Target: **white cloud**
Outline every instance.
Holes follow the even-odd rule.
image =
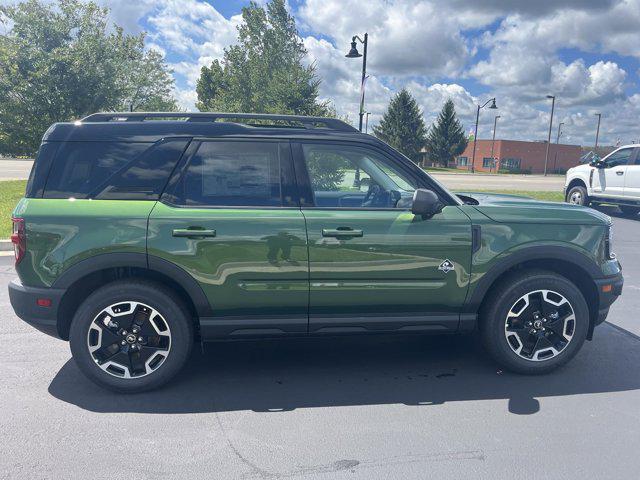
[[[460,30],[465,18],[457,16],[443,5],[427,2],[415,2],[404,0],[371,0],[367,2],[356,0],[307,0],[298,11],[299,18],[314,32],[330,36],[337,47],[347,53],[352,35],[369,33],[369,69],[377,75],[412,75],[418,71],[423,75],[454,75],[460,72],[473,53],[473,49]]]
[[[152,39],[161,43],[174,52],[183,54],[190,58],[198,58],[202,56],[221,58],[225,47],[234,43],[237,35],[236,27],[240,22],[240,16],[235,16],[227,19],[222,15],[211,5],[205,2],[194,0],[165,0],[158,4],[148,17],[147,21],[153,28]]]

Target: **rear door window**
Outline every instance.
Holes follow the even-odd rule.
[[[237,141],[203,141],[191,159],[171,198],[172,202],[187,206],[232,207],[270,207],[295,206],[293,198],[287,191],[291,176],[290,159],[288,146],[273,142]]]

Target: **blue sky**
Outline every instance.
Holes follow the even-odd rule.
[[[352,35],[369,32],[369,60],[366,109],[371,112],[371,124],[378,121],[392,95],[403,86],[409,88],[423,109],[426,121],[430,124],[447,98],[452,98],[467,131],[473,127],[476,105],[496,96],[499,111],[482,110],[479,136],[486,137],[491,134],[494,113],[501,116],[497,136],[505,139],[546,140],[551,102],[545,98],[547,94],[557,95],[555,125],[564,121],[563,142],[591,145],[595,137],[596,113],[603,113],[601,138],[606,144],[640,142],[640,93],[638,73],[640,69],[640,0],[289,0],[289,7],[297,22],[300,34],[322,81],[320,96],[333,102],[339,113],[348,115],[355,123],[358,110],[360,62],[344,57]],[[130,32],[148,31],[148,46],[164,53],[176,80],[176,95],[184,109],[194,109],[195,85],[201,66],[222,57],[224,48],[235,41],[241,10],[248,2],[240,0],[98,0],[112,9],[111,18]]]

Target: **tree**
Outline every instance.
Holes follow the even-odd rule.
[[[141,111],[178,111],[178,105],[172,94],[174,86],[174,80],[171,72],[167,67],[163,56],[157,51],[152,49],[147,51],[144,50],[144,36],[142,35],[136,39],[138,47],[130,53],[128,60],[128,67],[124,70],[128,73],[122,78],[123,94],[118,110]]]
[[[59,0],[56,4],[35,0],[30,0],[10,7],[0,7],[0,18],[4,18],[5,33],[0,36],[0,151],[16,154],[33,154],[37,148],[44,131],[54,122],[73,120],[101,110],[125,110],[152,109],[177,110],[177,105],[171,94],[173,83],[172,74],[157,51],[144,51],[144,35],[125,35],[120,27],[110,27],[107,19],[108,11],[92,2],[84,3],[77,0]]]
[[[446,167],[451,160],[463,153],[467,146],[468,142],[464,129],[457,117],[454,104],[452,100],[448,99],[445,103],[435,123],[431,126],[427,137],[426,148],[429,158]]]
[[[419,163],[421,159],[421,150],[425,143],[426,130],[421,110],[412,95],[406,89],[402,89],[391,100],[387,109],[379,125],[375,126],[373,130],[375,135],[404,154],[414,162]]]
[[[319,80],[314,65],[305,65],[304,60],[307,52],[297,31],[294,18],[287,12],[284,0],[272,0],[264,8],[253,1],[242,10],[243,23],[238,27],[238,43],[225,49],[223,59],[213,61],[211,65],[202,67],[200,77],[197,82],[198,109],[202,111],[212,111],[297,114],[304,115],[336,115],[327,102],[319,102],[318,97]]]

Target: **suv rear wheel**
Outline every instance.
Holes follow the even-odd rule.
[[[159,387],[170,380],[183,366],[189,357],[194,339],[193,324],[182,302],[170,291],[157,284],[143,280],[135,281],[115,281],[95,291],[79,307],[72,322],[70,333],[70,345],[73,356],[80,369],[90,380],[103,387],[115,391],[131,393],[144,391]]]
[[[578,185],[571,188],[567,193],[565,199],[567,203],[575,204],[584,206],[588,206],[590,202],[590,199],[587,192],[587,189],[582,186]]]
[[[524,374],[540,374],[549,372],[570,360],[580,349],[587,335],[589,320],[588,308],[583,296],[577,287],[565,278],[554,273],[541,271],[528,271],[511,276],[498,287],[483,309],[480,324],[481,337],[486,348],[495,360],[509,370]]]

